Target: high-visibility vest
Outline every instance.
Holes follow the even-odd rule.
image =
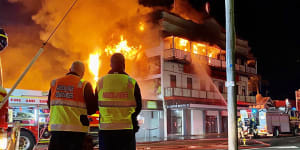
[[[101,130],[116,130],[129,129],[133,129],[132,118],[131,120],[131,115],[135,112],[136,102],[134,95],[134,90],[136,82],[135,80],[127,75],[123,74],[108,74],[100,79],[97,85],[99,111],[100,115],[99,128]]]
[[[6,89],[1,86],[0,87],[0,104],[2,102],[4,98],[7,94],[7,91],[5,90]]]
[[[73,75],[65,75],[67,76],[51,81],[51,95],[50,108],[50,112],[49,131],[61,131],[84,132],[88,132],[88,126],[83,126],[80,120],[80,115],[87,115],[86,104],[84,98],[84,88],[87,82],[80,80],[80,77]]]

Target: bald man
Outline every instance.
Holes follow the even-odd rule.
[[[49,129],[51,132],[51,137],[49,146],[49,150],[79,150],[83,149],[83,143],[85,138],[88,131],[89,123],[87,116],[93,114],[97,111],[97,99],[94,94],[91,84],[88,82],[81,79],[84,75],[85,68],[83,63],[79,61],[75,61],[72,65],[67,74],[63,77],[56,79],[51,82],[51,86],[48,97],[48,105],[50,109],[50,114]]]

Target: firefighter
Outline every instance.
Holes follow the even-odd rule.
[[[48,105],[50,108],[50,114],[49,129],[51,132],[51,137],[49,146],[49,150],[79,150],[83,149],[83,143],[86,138],[86,133],[88,132],[89,122],[87,115],[94,114],[98,108],[97,107],[97,100],[94,95],[93,91],[92,86],[89,82],[82,80],[84,73],[84,64],[79,61],[74,61],[69,71],[65,76],[52,81],[51,84],[51,88],[49,92],[48,101]]]
[[[244,131],[243,127],[243,123],[241,117],[239,117],[238,120],[238,138],[241,142],[241,144],[244,140],[245,139],[243,131]]]
[[[96,89],[96,96],[98,100],[100,116],[99,123],[99,150],[136,150],[136,145],[135,134],[139,128],[137,120],[137,117],[140,112],[142,107],[141,100],[141,96],[140,89],[135,79],[131,78],[125,71],[125,59],[123,55],[119,53],[116,53],[111,56],[111,69],[108,74],[103,77],[98,81]]]
[[[8,38],[7,35],[4,30],[5,29],[0,28],[0,51],[5,50],[3,49],[7,46],[8,42]]]
[[[0,28],[0,51],[4,50],[7,46],[8,41],[8,37],[4,30],[5,29]],[[2,102],[4,98],[7,94],[7,90],[6,92],[5,88],[2,87],[2,82],[3,84],[2,79],[2,77],[1,77],[0,77],[1,78],[0,91],[0,103]],[[0,65],[1,68],[3,66],[1,65]],[[2,72],[1,71],[1,75],[2,76]]]
[[[254,137],[257,137],[257,124],[258,126],[255,116],[252,116],[250,120],[250,129],[249,133],[252,134],[253,134]]]

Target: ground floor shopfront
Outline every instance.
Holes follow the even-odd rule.
[[[184,135],[204,135],[207,133],[218,133],[227,132],[227,114],[226,107],[219,106],[215,106],[196,104],[184,104],[186,105],[168,106],[167,113],[167,133],[169,134]]]
[[[143,100],[143,108],[141,112],[138,117],[138,120],[140,128],[138,132],[136,133],[136,137],[138,141],[144,141],[159,140],[164,138],[164,113],[163,108],[162,101],[154,100]]]
[[[138,118],[140,125],[140,130],[136,135],[137,139],[143,139],[144,141],[148,141],[152,139],[163,139],[167,136],[164,136],[164,129],[166,125],[167,131],[167,135],[180,135],[184,136],[199,135],[204,135],[210,133],[216,133],[220,134],[222,133],[226,133],[228,129],[227,126],[228,117],[227,114],[227,107],[225,106],[212,105],[198,104],[183,104],[177,105],[167,105],[166,114],[165,113],[162,106],[158,107],[161,109],[143,109]],[[247,107],[238,107],[238,112],[242,109],[247,109]],[[164,122],[164,118],[165,114],[167,117],[166,123]]]

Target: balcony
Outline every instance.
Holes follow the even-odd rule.
[[[191,54],[188,52],[181,50],[177,49],[173,49],[173,48],[171,49],[166,49],[164,52],[164,58],[167,60],[175,60],[173,59],[177,60],[190,62],[191,60]]]
[[[169,88],[165,88],[165,97],[170,97],[174,96],[185,97],[195,98],[206,99],[213,99],[218,100],[225,99],[226,101],[227,95],[226,93],[219,94],[221,93],[207,91],[203,91],[190,89],[182,88],[175,88],[167,87]],[[237,100],[239,101],[251,103],[255,103],[256,101],[256,100],[255,96],[247,96],[237,95]]]
[[[167,60],[175,60],[183,62],[191,62],[192,57],[190,52],[185,51],[171,48],[172,49],[168,49],[164,50],[164,58]],[[198,59],[200,63],[201,62],[202,62],[212,67],[226,69],[226,61],[201,55],[197,54],[191,54],[193,55],[193,59]],[[249,73],[253,74],[257,74],[257,72],[256,68],[252,67],[248,67],[247,65],[243,65],[235,64],[235,70],[239,72]]]

